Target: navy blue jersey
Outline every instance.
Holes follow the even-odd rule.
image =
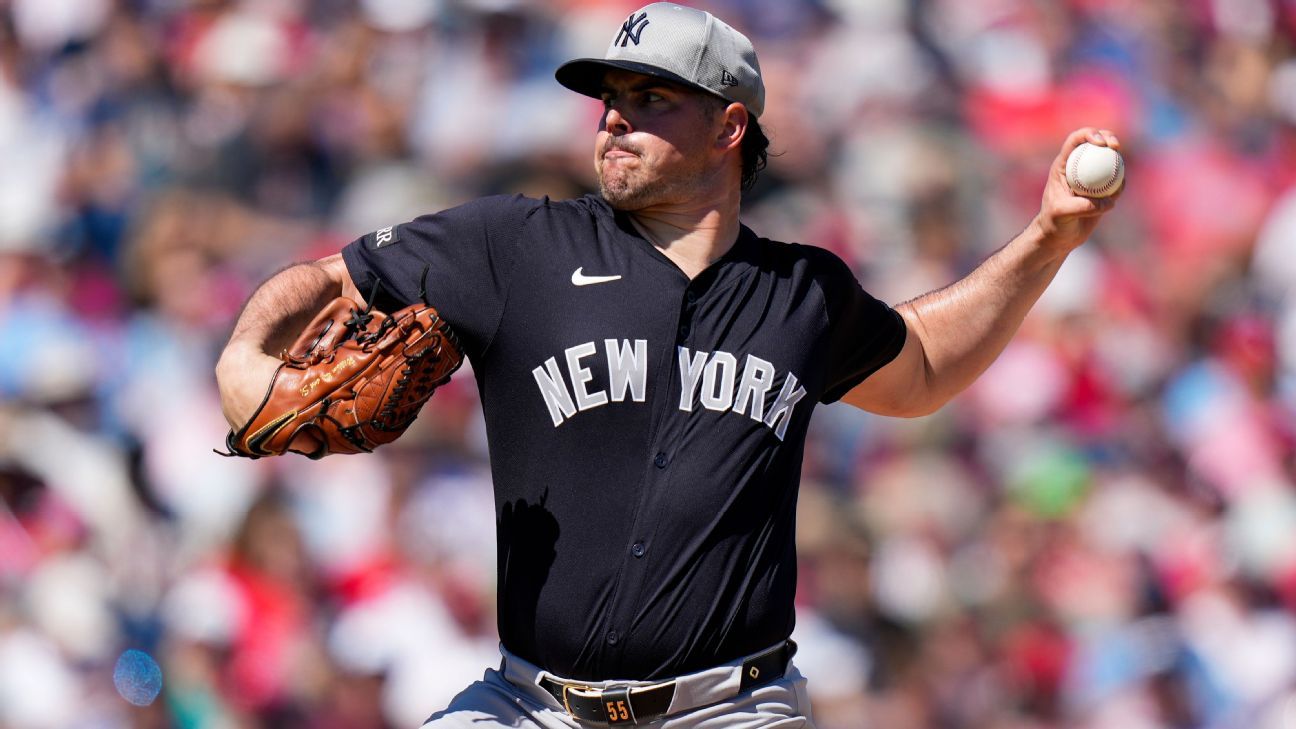
[[[382,283],[375,305],[389,309],[415,302],[422,292],[460,334],[477,378],[486,422],[497,512],[499,633],[506,649],[552,672],[575,679],[656,679],[697,670],[755,652],[788,637],[793,627],[795,506],[805,437],[814,404],[832,402],[898,354],[907,333],[899,314],[863,291],[845,263],[823,248],[767,241],[744,226],[732,250],[692,280],[596,195],[562,203],[518,197],[490,197],[367,235],[343,249],[344,260],[360,292]]]

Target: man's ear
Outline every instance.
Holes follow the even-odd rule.
[[[724,151],[731,149],[736,150],[740,147],[750,122],[750,116],[746,108],[743,104],[735,102],[729,104],[723,111],[722,124],[715,141],[717,147]]]

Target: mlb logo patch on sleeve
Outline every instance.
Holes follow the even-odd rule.
[[[367,235],[367,243],[370,248],[377,249],[397,243],[400,239],[398,226],[389,226],[378,230]]]

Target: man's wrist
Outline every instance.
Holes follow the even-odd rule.
[[[1066,244],[1057,227],[1040,215],[1036,215],[1019,236],[1017,241],[1024,246],[1025,255],[1031,260],[1043,266],[1059,263],[1067,257],[1073,247]]]

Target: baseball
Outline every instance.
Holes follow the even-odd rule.
[[[1066,165],[1066,176],[1070,189],[1077,194],[1092,198],[1101,198],[1110,196],[1120,189],[1124,175],[1124,163],[1121,154],[1112,148],[1086,143],[1081,144],[1071,152]]]

